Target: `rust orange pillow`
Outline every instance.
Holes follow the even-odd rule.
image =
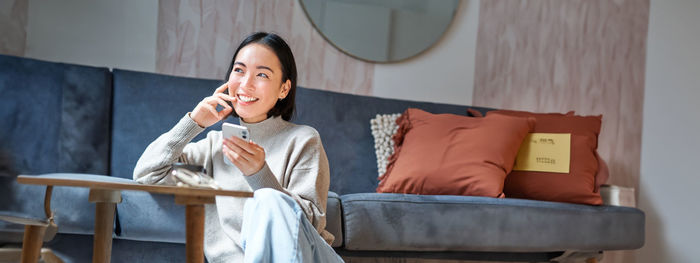
[[[513,166],[520,145],[534,123],[532,119],[499,115],[490,116],[483,118],[474,118],[450,114],[433,114],[417,109],[408,109],[397,120],[399,128],[393,138],[395,145],[395,152],[390,158],[386,173],[381,176],[377,192],[435,195],[462,195],[496,197],[502,197],[504,179]]]
[[[578,116],[570,112],[566,114],[550,113],[535,113],[520,111],[496,110],[487,113],[487,117],[496,116],[533,117],[536,121],[533,132],[540,133],[571,133],[571,151],[570,170],[568,174],[545,172],[519,171],[512,171],[505,180],[504,192],[509,197],[596,205],[602,204],[602,199],[596,189],[596,177],[599,167],[599,161],[597,157],[597,150],[598,136],[600,131],[602,116]]]

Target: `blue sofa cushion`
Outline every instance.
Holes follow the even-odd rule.
[[[12,170],[17,173],[32,174],[59,172],[74,172],[100,174],[107,174],[109,147],[110,104],[111,92],[111,75],[108,69],[48,62],[10,56],[0,55],[0,92],[2,99],[0,106],[0,150],[12,158]]]
[[[138,159],[149,144],[162,134],[169,130],[187,113],[193,110],[196,105],[204,98],[211,95],[224,81],[218,80],[211,80],[180,77],[115,69],[113,73],[114,83],[114,99],[112,137],[111,162],[110,175],[125,178],[132,178],[134,168]],[[205,138],[207,132],[211,130],[221,130],[221,121],[198,135],[193,141]],[[227,118],[227,122],[239,123],[237,118]]]
[[[452,105],[381,98],[356,95],[302,88],[298,88],[296,99],[296,113],[292,120],[295,123],[308,125],[317,129],[320,135],[329,160],[331,176],[330,190],[341,195],[352,193],[375,192],[378,182],[376,168],[376,157],[373,139],[370,128],[370,120],[378,114],[402,113],[409,107],[419,108],[432,113],[451,113],[466,116],[467,106]],[[477,110],[485,112],[490,109],[485,108],[471,107]]]
[[[345,195],[341,196],[344,219],[345,238],[344,245],[346,250],[405,251],[488,251],[537,252],[573,250],[607,250],[636,249],[644,244],[644,213],[636,208],[605,206],[594,206],[516,199],[461,196],[441,196],[367,193]]]

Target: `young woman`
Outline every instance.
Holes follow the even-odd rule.
[[[205,254],[209,262],[343,262],[329,245],[335,239],[326,229],[325,211],[329,184],[329,170],[327,158],[317,131],[310,127],[288,123],[294,110],[297,73],[292,52],[284,40],[275,34],[258,32],[247,37],[236,50],[227,75],[226,83],[216,89],[212,95],[203,99],[190,113],[185,114],[173,128],[159,137],[146,148],[134,169],[134,180],[147,184],[175,184],[169,173],[174,162],[202,165],[223,189],[254,191],[254,198],[216,197],[216,204],[205,206]],[[226,118],[231,114],[240,118],[240,124],[249,128],[250,140],[246,141],[236,137],[224,138],[221,131],[210,131],[205,139],[192,143],[192,139],[206,128]],[[224,158],[228,159],[233,165],[224,162]]]

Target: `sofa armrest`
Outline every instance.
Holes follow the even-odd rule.
[[[340,202],[340,198],[337,194],[333,192],[329,192],[328,197],[326,213],[326,218],[327,222],[326,226],[326,230],[333,234],[335,238],[333,243],[330,245],[333,247],[341,247],[343,244],[342,217],[342,210]]]

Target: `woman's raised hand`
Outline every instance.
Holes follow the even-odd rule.
[[[196,122],[200,126],[206,128],[220,121],[228,116],[233,110],[231,106],[225,101],[235,102],[237,98],[224,93],[228,88],[228,83],[225,83],[216,89],[212,96],[206,97],[201,101],[199,102],[190,115],[191,119]],[[220,111],[216,110],[217,105],[220,105],[224,108]]]

